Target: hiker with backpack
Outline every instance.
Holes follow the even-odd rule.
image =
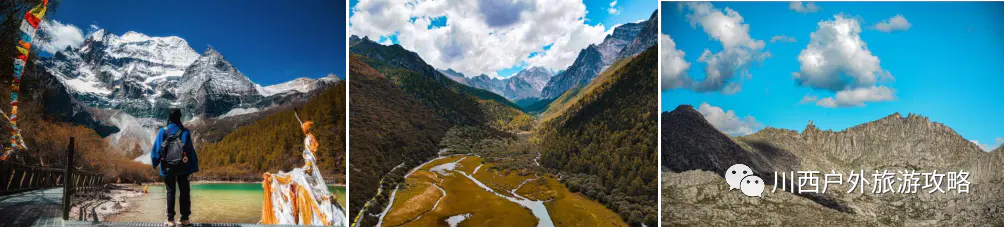
[[[163,178],[166,188],[167,212],[167,220],[164,226],[171,227],[175,226],[175,191],[180,191],[179,201],[181,217],[180,222],[181,226],[193,226],[190,220],[191,208],[191,203],[189,175],[199,171],[198,160],[189,131],[184,127],[181,121],[182,112],[178,109],[170,109],[167,125],[159,130],[151,151],[151,163],[154,168],[160,167],[160,174]]]

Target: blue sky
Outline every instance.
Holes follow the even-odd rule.
[[[574,55],[585,46],[581,43],[586,40],[600,42],[605,31],[590,31],[585,35],[574,35],[576,43],[565,46],[554,44],[557,39],[547,43],[537,43],[535,47],[539,50],[528,52],[520,49],[527,47],[514,48],[510,51],[482,51],[478,48],[507,48],[499,46],[468,47],[462,51],[467,54],[461,59],[475,59],[479,62],[491,62],[480,65],[470,65],[471,61],[452,61],[448,59],[440,60],[441,52],[447,52],[445,47],[435,46],[449,41],[444,36],[451,36],[451,34],[436,34],[432,32],[418,31],[413,34],[403,34],[399,31],[415,30],[407,25],[415,22],[415,19],[429,14],[442,15],[442,11],[432,13],[413,9],[427,7],[401,7],[405,3],[382,0],[362,0],[366,5],[359,8],[360,0],[350,0],[350,17],[357,17],[357,12],[363,12],[365,18],[352,26],[358,31],[355,35],[370,37],[374,41],[386,44],[399,44],[423,57],[429,64],[441,69],[451,68],[461,65],[462,69],[454,69],[470,77],[494,73],[503,78],[509,77],[531,65],[537,59],[529,60],[533,56],[553,51],[552,56],[567,55]],[[580,3],[585,6],[585,23],[568,22],[563,29],[570,29],[583,24],[590,26],[603,25],[606,31],[615,25],[648,19],[658,6],[656,1],[629,1],[589,0],[578,2],[574,0],[544,1],[543,6],[565,9],[573,13],[579,8],[567,6],[569,2]],[[561,19],[541,19],[537,21],[530,21],[526,15],[532,15],[539,11],[552,9],[539,9],[524,6],[536,5],[536,1],[520,1],[509,5],[511,3],[493,2],[498,5],[489,8],[499,15],[484,16],[485,20],[504,18],[522,13],[523,17],[515,16],[518,21],[513,24],[554,22]],[[443,16],[434,18],[428,26],[420,29],[444,27],[449,24],[468,24],[455,21],[482,20],[479,6],[493,1],[473,1],[468,4],[454,2],[449,4],[458,6],[448,9],[464,12],[465,18],[450,18]],[[551,68],[556,71],[566,68],[575,57],[571,56],[560,60],[548,61],[536,65]],[[497,32],[514,32],[505,28],[477,28],[465,27],[463,31],[487,34]],[[401,42],[401,36],[423,36],[443,38],[434,42],[423,43],[425,38],[405,38],[410,40],[423,39],[412,42]],[[454,38],[465,39],[469,36],[452,34]],[[484,41],[483,37],[472,36],[472,40]],[[410,18],[407,23],[393,19]],[[434,2],[422,2],[433,8]],[[489,41],[474,45],[491,45]],[[463,8],[472,5],[476,8]],[[494,64],[503,61],[504,65]],[[513,14],[507,15],[511,10]],[[531,35],[539,37],[544,35]]]
[[[689,88],[667,89],[662,92],[662,111],[671,111],[679,104],[689,104],[697,107],[703,103],[733,111],[738,117],[753,116],[761,125],[802,131],[810,119],[820,128],[838,130],[881,118],[897,112],[904,116],[908,113],[917,113],[950,126],[964,137],[995,148],[1004,140],[1004,94],[1004,26],[1000,15],[1004,15],[1004,2],[817,2],[819,10],[813,13],[802,13],[791,10],[788,2],[712,2],[717,10],[731,9],[738,13],[749,27],[749,36],[764,43],[763,52],[769,52],[769,58],[745,66],[750,77],[738,76],[732,79],[742,86],[735,95],[715,91],[697,92]],[[800,72],[799,54],[810,45],[810,34],[818,30],[820,21],[832,21],[838,14],[857,20],[861,28],[860,36],[873,56],[878,58],[881,69],[889,73],[894,80],[880,80],[876,85],[893,89],[895,98],[883,101],[865,102],[860,106],[829,108],[810,102],[801,103],[805,96],[834,97],[834,91],[804,86],[795,82],[792,73]],[[676,42],[676,49],[685,52],[683,59],[691,64],[685,73],[698,81],[706,78],[705,63],[698,59],[706,48],[714,53],[722,50],[724,46],[698,26],[692,26],[687,18],[688,10],[679,11],[677,3],[663,2],[661,33],[669,35]],[[872,26],[900,14],[909,22],[910,27],[886,33]],[[771,42],[772,36],[783,35],[794,38],[795,42]]]
[[[300,77],[320,78],[333,73],[344,79],[346,74],[345,61],[345,2],[333,1],[292,1],[288,2],[264,1],[183,1],[63,1],[52,18],[65,24],[69,23],[86,31],[90,25],[94,24],[114,34],[121,35],[128,31],[135,31],[151,36],[177,36],[185,39],[194,50],[200,54],[210,45],[221,53],[243,73],[256,83],[267,85],[283,82]]]

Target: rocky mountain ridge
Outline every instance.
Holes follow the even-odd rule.
[[[496,93],[514,102],[527,99],[538,98],[549,79],[555,75],[554,71],[541,67],[532,67],[523,70],[508,78],[501,79],[488,76],[483,74],[475,77],[467,78],[462,74],[451,69],[443,70],[438,70],[443,74],[457,82]]]
[[[137,149],[148,153],[152,136],[163,123],[163,116],[169,108],[178,107],[186,109],[186,119],[195,126],[209,122],[229,122],[228,130],[214,130],[212,138],[220,137],[237,126],[261,118],[264,114],[250,114],[255,112],[268,113],[268,109],[285,108],[301,104],[328,86],[339,80],[332,75],[318,79],[300,79],[265,87],[254,83],[243,74],[219,52],[210,47],[202,54],[196,53],[181,37],[152,37],[136,32],[128,32],[120,36],[100,30],[90,34],[79,48],[67,48],[37,62],[44,72],[42,77],[52,79],[45,86],[60,98],[46,102],[47,108],[61,115],[70,115],[70,120],[94,129],[114,146],[130,152]],[[148,158],[139,157],[138,161],[149,162]],[[220,118],[231,118],[235,120],[216,121]],[[222,128],[215,125],[206,128]],[[58,105],[65,105],[70,107],[54,107]]]
[[[591,80],[617,61],[633,56],[656,44],[657,36],[657,10],[648,20],[624,24],[619,26],[599,44],[593,44],[582,50],[572,65],[550,79],[541,94],[541,99],[554,99],[566,91],[575,87],[582,87],[588,85]]]
[[[137,117],[156,117],[172,106],[180,106],[200,109],[195,115],[217,117],[235,108],[250,108],[263,109],[271,107],[275,102],[255,103],[265,97],[278,94],[288,96],[284,91],[293,91],[304,93],[335,81],[324,79],[317,83],[303,83],[287,82],[287,87],[258,90],[261,86],[252,82],[218,52],[210,47],[202,54],[195,52],[184,39],[175,36],[163,37],[151,37],[141,33],[130,31],[120,36],[100,30],[90,34],[79,48],[68,48],[40,61],[45,70],[57,78],[77,100],[94,108],[119,110]],[[271,97],[272,101],[281,98]],[[217,93],[208,94],[209,90]]]
[[[1000,226],[1004,211],[1004,199],[1001,195],[1004,179],[999,173],[1004,167],[1004,155],[999,152],[985,152],[947,126],[916,114],[901,115],[897,113],[840,131],[820,130],[810,122],[802,132],[768,127],[754,134],[732,138],[715,129],[691,106],[680,106],[675,111],[662,113],[663,201],[663,223],[684,225],[702,220],[757,220],[746,224],[761,225],[799,225],[796,223],[836,223],[876,225],[947,225],[962,223],[996,223]],[[940,173],[967,171],[970,193],[927,193],[905,194],[900,193],[872,194],[872,185],[865,185],[864,193],[847,192],[851,185],[845,184],[833,186],[825,193],[808,193],[770,192],[774,184],[774,172],[803,171],[834,171],[848,177],[851,170],[864,170],[868,181],[875,170],[930,172],[936,170]],[[725,169],[736,163],[746,164],[768,184],[764,196],[768,205],[757,210],[738,208],[744,204],[765,204],[760,199],[729,191],[722,177]]]

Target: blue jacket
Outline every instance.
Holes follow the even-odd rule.
[[[152,147],[150,155],[153,168],[157,168],[161,160],[160,153],[162,141],[170,136],[175,134],[180,128],[174,124],[170,124],[165,127],[160,129]],[[191,174],[199,171],[198,159],[192,141],[190,133],[188,130],[184,130],[181,135],[182,143],[184,144],[183,149],[188,159],[188,169],[187,173]],[[167,176],[162,167],[160,170],[160,175],[165,177]]]

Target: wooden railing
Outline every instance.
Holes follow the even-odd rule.
[[[70,137],[69,143],[67,148],[66,165],[63,169],[54,168],[36,167],[30,166],[4,161],[0,161],[0,195],[7,195],[29,191],[59,187],[63,187],[63,199],[62,203],[63,219],[68,220],[72,201],[72,197],[76,194],[94,194],[104,185],[104,175],[77,170],[73,167],[74,147],[74,138]]]
[[[43,189],[61,186],[62,179],[64,170],[60,169],[39,167],[33,167],[4,161],[0,161],[0,195],[5,195],[34,190]]]

